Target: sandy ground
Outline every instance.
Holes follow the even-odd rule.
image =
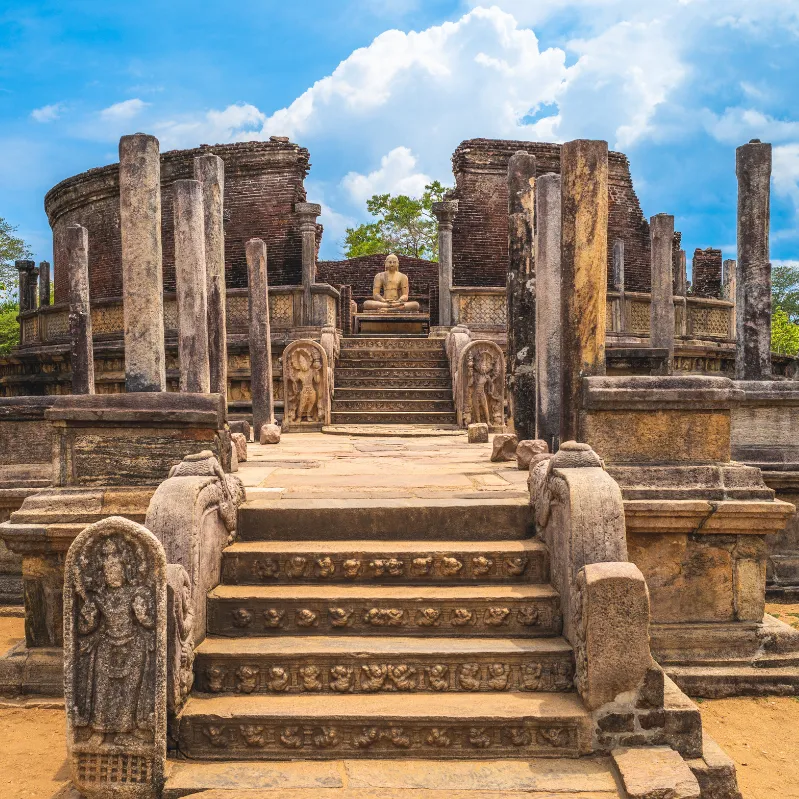
[[[24,638],[24,623],[22,618],[16,617],[12,617],[0,616],[0,655],[2,655]]]

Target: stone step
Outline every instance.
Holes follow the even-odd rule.
[[[380,377],[366,376],[354,376],[340,373],[337,369],[335,376],[335,386],[336,392],[342,389],[356,389],[360,388],[377,389],[387,389],[391,388],[416,390],[423,389],[447,389],[451,391],[452,383],[449,371],[435,370],[437,376],[411,377],[389,377],[391,370],[379,370],[384,373]]]
[[[419,389],[409,388],[365,388],[336,386],[334,401],[344,400],[367,399],[402,400],[422,399],[433,400],[447,400],[452,402],[452,388],[423,388]]]
[[[537,539],[498,543],[490,541],[453,542],[443,541],[274,541],[236,542],[223,551],[222,581],[227,584],[368,583],[378,582],[407,585],[497,583],[549,583],[549,557],[547,547]]]
[[[766,667],[746,665],[695,666],[667,666],[665,670],[670,678],[687,694],[693,697],[710,698],[724,698],[736,696],[761,696],[784,695],[795,696],[799,691],[799,666]]]
[[[238,693],[302,694],[310,692],[339,693],[442,693],[513,691],[573,692],[573,655],[571,646],[561,637],[540,639],[420,638],[336,636],[314,637],[284,636],[252,639],[206,638],[196,650],[195,669],[195,690],[207,693]]]
[[[386,424],[433,425],[454,425],[457,420],[455,412],[426,411],[331,411],[331,424]]]
[[[448,587],[418,586],[411,591],[404,587],[379,586],[301,585],[291,586],[240,586],[220,585],[208,594],[208,633],[217,635],[234,636],[354,634],[372,636],[377,635],[535,637],[560,635],[561,624],[558,593],[550,586],[532,585],[492,585]]]
[[[446,351],[444,339],[432,339],[424,337],[408,336],[373,336],[359,335],[354,337],[346,337],[341,339],[341,351],[363,351],[408,350],[442,352]]]
[[[387,367],[406,369],[421,368],[443,370],[448,370],[448,362],[444,359],[434,359],[408,358],[403,353],[386,357],[372,359],[364,358],[340,358],[336,364],[336,375],[338,370],[367,369],[379,369]]]
[[[357,540],[377,540],[400,541],[416,540],[453,541],[501,541],[525,539],[533,534],[533,521],[531,509],[527,498],[436,499],[386,499],[251,500],[240,506],[238,516],[238,540],[279,540],[316,541],[323,534],[326,541]]]
[[[577,694],[504,693],[481,696],[479,703],[469,694],[453,694],[443,697],[396,695],[363,695],[237,696],[191,697],[179,717],[178,750],[188,758],[212,760],[244,759],[253,760],[434,757],[438,759],[464,759],[552,757],[577,757],[591,751],[591,719]]]
[[[439,412],[448,413],[454,416],[453,399],[389,399],[375,398],[341,399],[336,396],[332,404],[332,415],[344,412],[353,412],[374,413],[381,412],[404,413],[416,413]]]
[[[354,348],[344,345],[339,351],[339,358],[365,359],[383,362],[388,361],[392,362],[395,358],[440,360],[448,363],[447,353],[443,347],[435,348],[400,347],[387,350],[371,348]]]
[[[389,366],[375,367],[343,368],[335,370],[335,379],[336,385],[346,382],[355,381],[368,381],[379,388],[383,378],[390,378],[399,379],[411,383],[432,379],[446,379],[448,385],[451,385],[451,377],[448,367],[416,367],[396,368]]]
[[[163,799],[181,799],[190,795],[205,799],[263,799],[621,799],[616,775],[609,758],[592,756],[579,758],[532,758],[527,762],[520,760],[449,760],[443,769],[439,760],[337,760],[306,762],[289,761],[264,763],[250,761],[210,762],[183,760],[168,761]]]

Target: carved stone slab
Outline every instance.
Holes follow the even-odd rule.
[[[330,385],[327,353],[319,343],[309,339],[300,339],[290,343],[285,349],[282,355],[284,399],[284,410],[283,431],[304,431],[320,430],[322,426],[330,423]]]
[[[166,736],[167,567],[163,547],[145,527],[122,517],[110,517],[87,527],[71,545],[66,558],[64,589],[64,663],[68,753],[74,785],[87,797],[148,799],[159,796],[164,776]]]
[[[486,340],[477,340],[469,343],[461,350],[456,391],[456,401],[459,424],[466,427],[474,423],[487,423],[491,432],[503,432],[505,427],[504,410],[505,370],[505,359],[502,350],[495,342]]]

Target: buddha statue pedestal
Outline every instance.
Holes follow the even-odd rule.
[[[429,330],[429,314],[418,313],[386,312],[373,311],[356,314],[354,332],[362,334],[388,335],[407,334],[427,334]]]

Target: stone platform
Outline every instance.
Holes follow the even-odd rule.
[[[429,314],[415,313],[387,312],[362,312],[354,315],[355,333],[368,334],[396,335],[401,334],[425,334],[429,331],[430,319]]]

